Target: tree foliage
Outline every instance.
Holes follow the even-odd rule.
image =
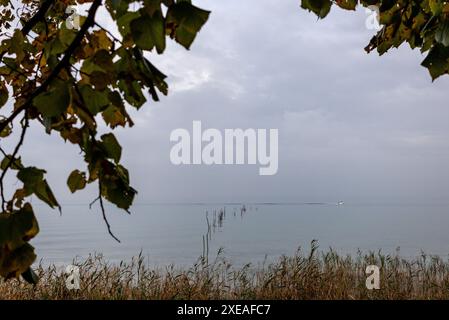
[[[333,1],[329,0],[301,0],[301,7],[313,12],[320,18],[325,18],[330,11],[333,5],[348,10],[355,10],[357,5],[361,5],[366,7],[375,6],[379,11],[379,21],[382,29],[371,39],[368,45],[365,49],[368,53],[376,49],[381,56],[392,48],[396,48],[405,42],[409,44],[412,49],[419,48],[422,53],[428,53],[421,65],[427,68],[433,80],[445,74],[449,74],[449,2],[442,0],[425,0],[421,1],[403,0],[337,0]]]
[[[46,171],[28,164],[19,154],[30,124],[35,123],[48,134],[59,135],[63,141],[73,144],[81,151],[86,167],[75,169],[67,179],[67,185],[72,193],[82,189],[88,184],[96,183],[98,187],[98,198],[107,227],[112,236],[103,203],[103,198],[128,212],[137,191],[131,186],[128,170],[120,163],[122,149],[112,130],[118,127],[132,127],[133,122],[128,113],[129,108],[140,109],[148,99],[158,102],[160,94],[166,95],[168,91],[166,77],[150,60],[151,54],[161,54],[165,51],[167,39],[172,39],[188,50],[209,16],[209,12],[197,7],[188,0],[143,0],[139,1],[121,0],[99,0],[24,0],[19,2],[0,0],[0,150],[2,154],[0,183],[1,191],[0,236],[0,276],[7,278],[22,276],[28,281],[35,282],[36,278],[30,267],[36,257],[29,241],[40,231],[28,198],[33,195],[53,208],[61,208],[45,178]],[[81,17],[78,29],[67,23],[71,5],[88,7],[87,15]],[[96,17],[100,9],[109,15],[119,34],[115,34],[98,23]],[[8,173],[16,176],[21,185],[10,196],[6,195],[4,181]],[[14,150],[4,150],[4,140],[17,138]],[[99,136],[98,129],[102,122],[109,127],[110,132]]]
[[[104,208],[103,199],[128,212],[137,192],[131,185],[128,171],[121,163],[122,147],[112,132],[118,127],[133,127],[133,122],[128,112],[129,108],[140,109],[148,99],[158,102],[160,94],[169,94],[165,75],[151,61],[151,55],[163,54],[170,39],[189,49],[203,25],[207,22],[210,12],[199,8],[187,0],[0,0],[0,151],[2,155],[0,181],[1,212],[0,217],[0,276],[7,278],[22,276],[29,282],[36,282],[36,277],[30,267],[36,257],[29,240],[38,234],[39,227],[28,197],[34,196],[53,208],[61,209],[45,177],[47,172],[30,164],[19,154],[31,122],[41,127],[45,133],[59,135],[62,140],[80,149],[86,168],[75,168],[67,178],[68,189],[73,193],[95,183],[98,187],[98,200],[107,229],[113,237]],[[376,50],[382,54],[406,41],[412,47],[428,53],[422,64],[428,68],[433,79],[449,72],[449,4],[439,0],[410,1],[404,0],[374,1],[362,0],[302,0],[301,6],[322,18],[327,16],[333,5],[352,11],[358,5],[379,7],[382,30],[371,39],[366,51]],[[87,7],[87,13],[80,18],[79,29],[68,23],[70,6]],[[99,10],[105,10],[118,33],[114,33],[98,23],[96,17]],[[8,196],[4,184],[7,174],[16,176],[20,186]],[[13,150],[5,150],[4,140],[18,138]],[[100,134],[98,128],[102,123],[110,129],[108,133]]]

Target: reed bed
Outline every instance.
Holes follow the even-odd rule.
[[[341,256],[331,249],[325,252],[319,251],[315,241],[309,251],[298,250],[294,256],[282,256],[275,262],[255,267],[249,264],[238,268],[233,267],[225,258],[221,249],[211,263],[208,259],[201,258],[190,268],[184,269],[171,266],[165,268],[153,269],[148,267],[143,256],[139,255],[127,263],[112,264],[105,261],[102,255],[96,254],[81,262],[73,261],[80,269],[80,290],[67,290],[66,285],[67,275],[57,266],[38,266],[36,271],[40,278],[39,284],[33,286],[18,280],[3,281],[0,285],[0,299],[149,299],[153,300],[178,299],[299,299],[396,299],[449,299],[449,262],[439,257],[422,255],[414,259],[402,259],[398,253],[394,255],[384,255],[380,252],[360,253],[354,256]],[[367,265],[377,265],[381,269],[379,290],[367,290],[365,285],[366,277],[365,270]]]

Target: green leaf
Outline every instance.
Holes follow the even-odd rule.
[[[93,71],[89,76],[90,83],[96,87],[94,88],[98,91],[102,91],[106,89],[110,82],[110,80],[108,74],[103,72],[97,71]]]
[[[2,82],[0,82],[0,108],[4,106],[7,102],[9,97],[9,92],[4,83]]]
[[[167,13],[166,20],[167,27],[169,30],[171,37],[187,49],[189,49],[199,31],[209,18],[210,12],[199,8],[186,1],[178,2],[170,7]]]
[[[65,82],[60,81],[49,91],[45,92],[39,95],[33,100],[33,104],[43,116],[48,117],[55,117],[59,116],[66,111],[71,102],[70,90],[68,84]]]
[[[438,43],[442,44],[447,47],[449,46],[449,21],[444,21],[438,28],[435,34],[435,39]]]
[[[436,44],[430,51],[425,59],[422,63],[422,66],[426,67],[429,71],[433,80],[444,74],[448,73],[449,69],[449,47],[446,47],[440,44]]]
[[[61,212],[61,208],[56,199],[46,180],[43,180],[37,184],[36,188],[34,191],[35,195],[41,200],[47,204],[52,208],[58,208]]]
[[[301,3],[301,7],[308,10],[313,12],[321,19],[326,17],[330,11],[332,4],[333,3],[329,0],[302,0]]]
[[[111,103],[102,113],[103,118],[106,123],[112,128],[119,126],[124,127],[128,123],[130,127],[133,126],[133,123],[129,116],[127,112],[122,98],[119,92],[114,91],[109,93],[108,97]]]
[[[131,33],[131,28],[130,26],[131,22],[140,17],[140,13],[138,12],[127,12],[127,13],[123,15],[117,20],[117,24],[119,31],[123,37]]]
[[[63,27],[59,30],[59,37],[58,37],[60,41],[64,46],[64,49],[67,49],[71,43],[72,43],[76,36],[76,31],[72,29],[67,29],[65,24],[62,24]]]
[[[24,273],[26,278],[28,270],[36,258],[33,247],[27,242],[39,233],[39,227],[30,203],[26,203],[22,208],[11,213],[4,213],[0,214],[0,276],[8,279],[13,277],[17,278]]]
[[[96,115],[98,113],[109,104],[108,96],[106,91],[99,91],[92,89],[92,87],[88,85],[84,85],[80,87],[80,91],[84,102],[85,102],[86,106],[92,114],[92,115]]]
[[[101,184],[102,188],[101,192],[104,197],[109,201],[114,204],[118,207],[122,209],[128,210],[132,204],[137,191],[129,185],[129,178],[128,171],[123,167],[119,165],[115,166],[109,165],[107,170],[111,171],[110,174],[103,175],[101,179]]]
[[[142,92],[142,88],[139,83],[140,82],[134,81],[130,81],[120,80],[118,83],[119,88],[124,92],[124,96],[125,100],[133,106],[137,108],[140,108],[146,101],[146,99]]]
[[[23,35],[21,31],[17,29],[14,32],[12,39],[11,37],[11,42],[10,49],[11,53],[15,53],[16,55],[16,59],[18,62],[22,62],[22,61],[25,57],[25,52],[24,48],[25,40]]]
[[[429,4],[431,11],[434,16],[436,16],[440,15],[443,9],[443,2],[440,0],[429,0]]]
[[[123,110],[119,108],[114,105],[111,105],[103,111],[102,115],[105,122],[108,125],[112,128],[119,126],[125,127],[127,121],[126,117],[122,112]]]
[[[47,204],[52,208],[58,207],[60,211],[61,209],[49,186],[47,182],[44,178],[45,171],[34,167],[27,167],[19,170],[17,174],[18,179],[23,182],[24,188],[28,194],[34,193],[38,198]]]
[[[72,193],[76,192],[77,190],[81,190],[85,188],[86,184],[86,174],[83,172],[78,171],[80,170],[74,170],[69,176],[67,182],[67,184],[69,188]]]
[[[44,178],[45,170],[39,169],[35,167],[25,167],[27,168],[22,168],[17,174],[17,178],[24,183],[25,187],[28,188],[35,188],[39,182],[43,180]]]
[[[165,95],[169,94],[168,93],[168,86],[165,80],[167,76],[164,74],[159,70],[149,61],[145,58],[144,57],[142,63],[144,67],[144,68],[149,75],[149,76],[154,84],[158,89],[161,92]]]
[[[8,123],[4,129],[0,132],[0,137],[3,138],[4,138],[8,136],[12,133],[12,127],[11,123]]]
[[[30,204],[26,203],[22,209],[8,214],[4,213],[0,214],[0,246],[5,247],[9,250],[12,251],[21,246],[27,241],[35,237],[39,231],[38,223],[34,215],[34,213]]]
[[[102,70],[103,71],[107,72],[111,72],[114,70],[113,57],[108,51],[109,50],[101,49],[96,52],[92,59],[94,64],[98,65]]]
[[[122,16],[127,14],[129,1],[127,0],[106,0],[106,5],[107,9],[111,15],[111,16],[114,20],[118,19],[119,20]]]
[[[358,3],[358,1],[356,0],[337,0],[336,3],[338,6],[344,9],[349,10],[355,10]]]
[[[12,155],[8,155],[1,161],[0,165],[0,169],[4,171],[7,167],[8,166],[13,170],[18,170],[22,168],[23,168],[22,162],[20,157],[13,160],[12,157]]]
[[[106,152],[108,158],[112,159],[117,163],[120,161],[122,149],[120,145],[113,134],[109,133],[101,136],[102,141],[101,144],[104,149]]]
[[[104,195],[107,200],[114,204],[119,208],[126,210],[128,210],[132,204],[136,193],[136,191],[128,186],[128,187],[121,184],[117,185],[107,183],[103,183],[102,186],[105,191]]]
[[[165,35],[165,28],[164,19],[160,11],[156,11],[151,17],[148,15],[141,16],[140,18],[136,19],[131,22],[130,26],[132,33],[133,38],[137,46],[144,50],[151,50],[154,48],[156,48],[157,53],[161,54],[165,49],[166,44]]]

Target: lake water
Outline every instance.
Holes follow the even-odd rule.
[[[45,263],[70,263],[74,257],[86,257],[89,253],[100,252],[110,261],[128,260],[142,252],[150,265],[167,265],[172,263],[187,266],[192,265],[203,253],[203,238],[208,232],[207,218],[210,225],[209,256],[213,257],[220,248],[224,248],[225,256],[238,266],[250,262],[255,264],[262,263],[265,259],[272,260],[284,254],[293,254],[298,247],[308,249],[312,240],[317,239],[321,249],[332,248],[341,253],[354,254],[359,249],[364,251],[381,249],[384,253],[394,253],[400,246],[400,254],[405,257],[418,256],[422,250],[429,254],[445,256],[449,253],[449,205],[416,205],[384,205],[346,204],[339,206],[332,204],[246,204],[246,212],[242,212],[242,205],[181,205],[134,205],[131,216],[112,207],[106,207],[113,231],[122,243],[117,243],[108,234],[98,208],[89,209],[87,205],[63,206],[63,216],[42,206],[35,206],[40,225],[41,232],[32,242],[40,259]],[[225,209],[226,213],[221,228],[218,224],[219,211]],[[214,210],[216,227],[214,232]]]

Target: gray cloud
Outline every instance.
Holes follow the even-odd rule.
[[[419,65],[424,56],[404,46],[379,58],[375,53],[368,55],[363,51],[372,34],[364,25],[365,17],[364,10],[353,13],[334,10],[326,20],[319,21],[311,14],[300,9],[297,2],[261,0],[245,1],[197,1],[199,6],[212,10],[211,18],[188,53],[174,43],[163,56],[149,55],[155,64],[168,74],[171,93],[159,103],[148,102],[139,112],[131,112],[137,125],[131,129],[119,130],[118,136],[124,148],[123,158],[130,171],[133,184],[139,191],[138,203],[154,202],[289,201],[335,201],[341,198],[347,201],[390,201],[397,198],[406,201],[430,201],[446,199],[449,186],[449,111],[447,107],[448,77],[432,83],[426,70]],[[280,136],[279,173],[272,177],[258,177],[258,166],[172,166],[169,159],[169,133],[176,128],[191,128],[192,120],[201,120],[204,127],[223,128],[278,128]],[[68,193],[65,180],[73,167],[81,168],[81,157],[72,146],[65,145],[56,137],[42,136],[42,130],[35,128],[26,145],[25,159],[29,163],[35,162],[48,170],[50,178],[62,203],[86,202],[95,196],[92,188],[74,196]]]

